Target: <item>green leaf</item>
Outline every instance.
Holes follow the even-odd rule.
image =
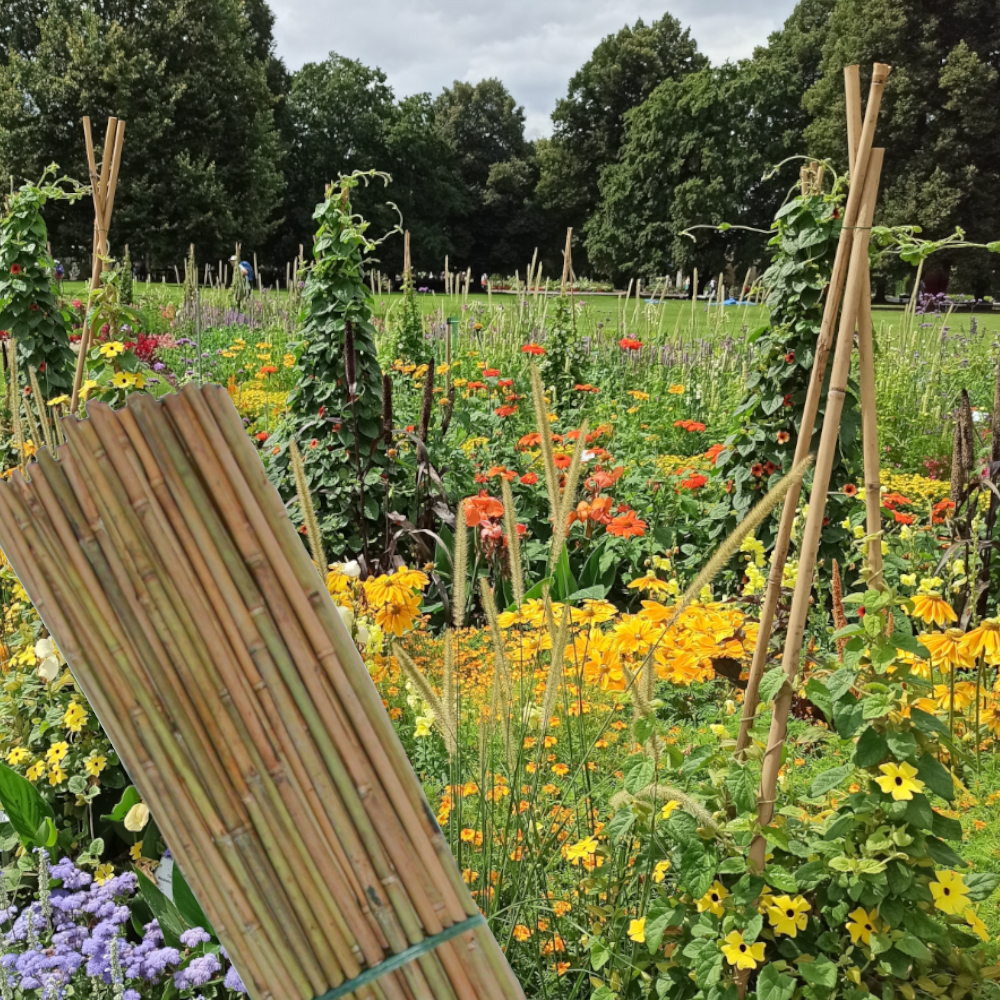
[[[948,729],[941,720],[915,707],[910,710],[910,721],[922,732],[927,735],[931,735],[935,734],[944,735],[948,735]]]
[[[796,980],[778,971],[774,964],[767,964],[762,969],[757,980],[757,1000],[790,1000],[796,988]]]
[[[854,761],[858,767],[867,768],[875,766],[883,761],[889,753],[889,747],[885,736],[870,725],[861,735],[855,749]]]
[[[138,791],[135,787],[130,785],[126,789],[118,803],[113,810],[111,814],[102,816],[101,819],[118,822],[122,822],[132,807],[141,802],[141,797]]]
[[[654,781],[656,767],[654,761],[642,755],[626,763],[625,780],[625,788],[628,793],[634,795],[650,785]]]
[[[0,805],[26,849],[50,845],[51,831],[48,824],[52,822],[54,830],[54,812],[32,783],[7,766],[0,763]]]
[[[786,682],[786,678],[784,672],[781,667],[775,667],[765,673],[761,680],[759,688],[759,700],[767,704],[771,702],[777,695]]]
[[[188,929],[176,905],[140,870],[136,868],[135,873],[137,877],[141,896],[148,905],[159,922],[166,944],[175,948],[180,948],[180,935]]]
[[[725,779],[725,786],[736,808],[738,813],[747,813],[754,809],[756,802],[756,792],[757,782],[750,765],[743,765],[733,762]]]
[[[946,842],[928,834],[925,839],[927,854],[938,864],[948,868],[959,870],[968,866],[967,862],[952,849]]]
[[[837,981],[837,966],[828,958],[821,955],[811,962],[801,961],[796,968],[805,981],[811,985],[828,988],[835,986]]]
[[[936,758],[929,754],[923,754],[917,762],[918,777],[930,791],[949,802],[953,800],[955,795],[954,786],[954,780],[951,774]]]
[[[647,912],[645,928],[645,942],[647,949],[651,952],[656,952],[662,943],[663,935],[667,927],[671,925],[674,913],[674,908],[662,900],[655,900]]]
[[[954,818],[946,816],[934,810],[930,828],[933,834],[941,839],[961,842],[963,838],[963,831],[961,822]],[[1000,880],[1000,876],[996,877]]]
[[[616,842],[628,833],[634,823],[636,818],[631,806],[625,806],[616,813],[608,825],[607,830],[609,838],[612,842]]]
[[[810,678],[807,683],[806,688],[806,695],[823,714],[828,719],[832,719],[833,713],[833,699],[827,686],[816,678]]]
[[[179,866],[175,860],[173,865],[171,885],[174,902],[183,920],[191,927],[199,927],[211,934],[214,940],[215,936],[212,926],[184,877]]]
[[[913,934],[907,931],[903,933],[903,937],[893,943],[895,948],[904,954],[913,958],[923,961],[929,960],[932,956],[931,952],[923,942]]]
[[[924,941],[933,943],[941,941],[945,933],[945,928],[920,909],[911,906],[904,908],[903,921],[905,929]]]
[[[863,719],[867,720],[884,717],[892,711],[896,703],[895,695],[888,693],[875,693],[866,695],[862,702],[863,710]]]
[[[851,693],[847,693],[835,702],[833,711],[835,728],[839,736],[845,739],[852,738],[863,722],[863,703]]]
[[[981,901],[989,898],[1000,884],[1000,874],[988,872],[978,872],[965,875],[963,880],[969,891],[969,900],[974,901]]]
[[[846,779],[852,775],[856,766],[852,763],[840,766],[821,773],[813,782],[809,792],[810,798],[819,798],[841,785]]]
[[[917,744],[915,738],[911,732],[891,731],[886,734],[886,740],[891,754],[899,760],[908,760],[914,756],[917,750]]]

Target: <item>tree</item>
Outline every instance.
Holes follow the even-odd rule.
[[[1000,27],[995,4],[986,0],[871,0],[838,0],[824,47],[821,77],[807,94],[806,103],[814,118],[807,131],[811,152],[828,157],[843,169],[847,164],[842,66],[860,63],[863,83],[876,60],[894,67],[884,94],[876,142],[886,149],[877,222],[890,225],[920,224],[926,237],[937,240],[962,225],[971,241],[988,242],[1000,234],[1000,135],[995,127],[1000,109]],[[932,259],[944,278],[951,266],[979,295],[992,289],[993,261],[989,254],[966,253],[954,257],[944,253]]]
[[[499,80],[487,79],[474,84],[456,81],[452,88],[445,89],[435,101],[435,123],[439,133],[456,153],[466,203],[464,216],[455,226],[455,252],[475,271],[513,269],[530,258],[531,248],[523,255],[532,233],[529,205],[537,181],[533,152],[524,135],[525,113]]]
[[[708,59],[698,51],[696,42],[673,15],[667,14],[649,26],[641,20],[602,40],[582,68],[570,80],[567,96],[558,102],[553,117],[554,137],[539,144],[540,181],[538,191],[541,204],[553,212],[555,226],[563,232],[568,225],[579,229],[597,205],[601,172],[616,160],[624,137],[626,112],[642,104],[664,80],[675,80],[708,66]]]
[[[702,275],[718,275],[730,262],[740,269],[760,260],[766,242],[761,235],[734,228],[724,232],[698,231],[694,240],[681,234],[688,226],[729,224],[767,230],[798,168],[789,165],[776,179],[764,175],[788,157],[804,151],[803,130],[809,122],[801,101],[805,87],[815,78],[834,0],[804,0],[782,28],[748,60],[705,69],[662,82],[644,103],[626,115],[625,135],[618,160],[601,174],[600,203],[586,227],[588,253],[597,269],[614,277],[656,277],[679,267],[698,267]]]
[[[127,121],[126,144],[116,203],[114,241],[146,256],[165,261],[181,259],[192,241],[201,257],[227,254],[236,240],[248,247],[263,241],[276,224],[275,213],[282,185],[280,154],[274,123],[274,98],[267,84],[267,64],[261,57],[261,27],[250,25],[242,0],[221,0],[207,5],[195,0],[129,0],[86,6],[67,0],[50,0],[37,19],[37,37],[22,31],[24,52],[11,48],[0,64],[0,176],[36,175],[53,159],[68,173],[84,180],[88,176],[80,120],[86,114],[94,120],[99,157],[105,118],[113,114]],[[48,217],[52,238],[62,256],[90,254],[92,216],[84,205]]]

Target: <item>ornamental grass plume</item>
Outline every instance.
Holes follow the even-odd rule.
[[[431,685],[425,674],[417,667],[413,660],[400,645],[396,645],[392,651],[404,674],[432,711],[434,716],[433,723],[442,735],[449,757],[453,757],[458,753],[457,731],[454,725],[456,719],[455,712],[447,706]]]
[[[839,630],[847,627],[848,623],[843,602],[842,583],[838,562],[835,558],[832,562],[832,607],[835,630]],[[836,645],[839,663],[844,661],[844,650],[848,641],[847,637],[842,637],[836,640]]]
[[[311,495],[306,478],[302,456],[296,441],[292,439],[289,443],[290,462],[298,496],[300,508],[306,530],[312,557],[321,573],[325,574],[327,564],[322,544],[322,539]]]
[[[501,491],[504,509],[504,523],[508,545],[508,558],[515,605],[519,608],[523,606],[525,599],[525,589],[520,547],[520,539],[517,529],[517,522],[514,509],[514,500],[509,481],[501,476]],[[460,507],[465,508],[463,503]]]

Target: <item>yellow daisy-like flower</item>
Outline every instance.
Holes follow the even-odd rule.
[[[126,388],[131,385],[133,381],[133,377],[127,373],[123,372],[116,372],[112,377],[110,381],[111,385],[115,388],[120,389]]]
[[[398,637],[410,628],[419,612],[420,595],[409,594],[405,597],[385,604],[376,611],[376,623],[385,631],[390,631]]]
[[[85,708],[78,702],[74,701],[68,707],[63,717],[63,724],[71,733],[79,733],[88,718],[88,714]]]
[[[733,930],[720,945],[721,949],[728,962],[737,969],[755,969],[764,958],[765,945],[762,941],[754,944],[748,944],[739,931]]]
[[[640,944],[645,943],[645,929],[646,917],[630,920],[628,935],[629,939]]]
[[[808,922],[807,914],[811,908],[809,903],[801,896],[797,896],[793,899],[787,895],[773,897],[772,905],[767,912],[769,920],[776,934],[789,936],[795,938],[799,930],[805,930]]]
[[[682,395],[685,391],[685,387],[681,384],[676,384],[671,386],[668,390],[669,394],[676,395]]]
[[[973,931],[981,940],[985,941],[989,940],[989,932],[985,924],[970,905],[965,912],[965,919]]]
[[[46,766],[44,760],[38,760],[28,768],[25,775],[28,780],[33,783],[39,780],[46,773]]]
[[[860,907],[849,914],[849,920],[846,925],[853,944],[859,944],[870,945],[872,934],[880,932],[881,928],[876,909],[869,912]]]
[[[939,871],[935,882],[930,882],[929,887],[934,898],[935,907],[945,913],[959,915],[964,913],[969,905],[969,889],[965,886],[963,878],[959,873],[952,871]]]
[[[915,777],[917,770],[906,761],[900,764],[890,763],[881,764],[879,769],[883,772],[883,776],[876,778],[876,782],[884,793],[892,796],[895,801],[912,800],[914,792],[921,792],[924,788],[924,783]]]
[[[67,773],[60,765],[53,765],[50,767],[48,776],[50,786],[57,786],[62,783],[67,779]]]
[[[599,845],[595,837],[591,836],[583,839],[572,845],[568,845],[563,848],[564,857],[572,864],[576,865],[585,859],[595,854]]]
[[[142,846],[141,841],[132,845],[129,850],[130,857],[134,863],[138,863],[142,858]]]
[[[31,754],[25,747],[13,747],[8,753],[6,757],[7,763],[15,766],[22,763],[30,758]]]
[[[1000,618],[986,619],[976,628],[966,633],[962,641],[963,648],[968,655],[974,659],[982,655],[988,664],[996,665],[1000,662]]]
[[[681,804],[676,800],[669,800],[662,808],[660,812],[660,818],[667,820],[672,814]]]
[[[731,895],[722,883],[716,880],[708,891],[697,903],[698,912],[710,912],[720,918],[725,914],[725,900]]]
[[[46,753],[46,760],[51,765],[59,764],[67,755],[69,751],[69,745],[64,740],[51,745]]]
[[[618,612],[614,605],[605,600],[588,599],[583,602],[583,607],[571,609],[571,618],[575,624],[592,626],[604,623],[615,617]]]
[[[113,341],[102,345],[99,349],[100,355],[109,360],[114,358],[124,353],[125,349],[124,344],[118,341]]]
[[[671,866],[671,862],[667,860],[662,860],[656,864],[652,877],[654,882],[658,884],[662,883],[665,879],[668,872]]]
[[[627,585],[629,589],[641,589],[646,590],[652,593],[666,593],[670,591],[670,586],[668,581],[663,580],[652,574],[647,574],[632,581]]]
[[[50,407],[71,402],[71,398],[67,395],[64,394],[49,400],[46,405]]]
[[[288,353],[283,356],[283,364],[285,368],[292,368],[295,364],[295,358],[294,354]]]
[[[94,881],[100,886],[102,886],[114,877],[114,867],[110,864],[102,864],[95,870]]]
[[[928,624],[933,623],[941,627],[953,622],[957,621],[957,615],[940,593],[934,592],[915,594],[912,599],[914,604],[914,615]]]
[[[84,761],[84,767],[87,774],[96,777],[103,771],[107,764],[107,760],[105,756],[98,754],[93,754]]]

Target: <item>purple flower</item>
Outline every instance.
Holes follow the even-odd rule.
[[[221,970],[221,964],[217,956],[213,952],[208,954],[192,959],[184,969],[174,974],[174,984],[179,990],[204,985],[213,979]]]
[[[229,967],[224,980],[224,986],[228,989],[238,993],[245,994],[246,989],[234,965]]]
[[[208,943],[211,939],[210,935],[200,927],[195,927],[181,934],[180,939],[181,943],[187,948],[196,948],[199,944]]]

